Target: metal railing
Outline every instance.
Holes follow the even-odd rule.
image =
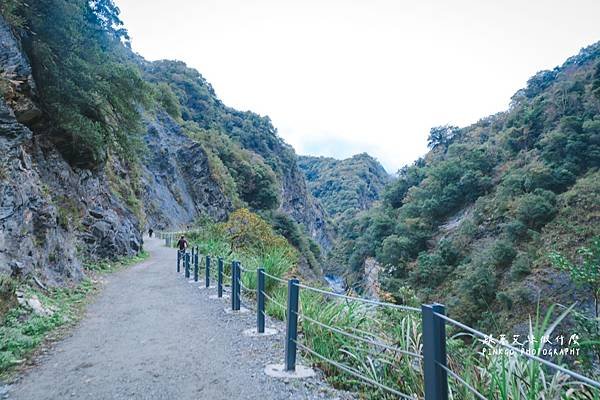
[[[448,317],[445,313],[444,305],[438,304],[425,304],[420,308],[412,307],[336,293],[303,284],[296,278],[286,279],[267,273],[264,268],[248,269],[235,260],[231,262],[231,278],[224,273],[224,258],[218,258],[216,274],[217,284],[217,297],[222,298],[224,291],[224,277],[231,280],[231,311],[240,311],[242,305],[256,313],[256,329],[258,333],[265,333],[266,306],[269,302],[284,311],[286,328],[284,358],[286,371],[295,371],[298,349],[335,368],[353,377],[363,384],[370,385],[388,394],[405,399],[419,399],[417,395],[404,393],[381,382],[350,366],[320,354],[299,339],[299,321],[313,324],[325,330],[368,345],[376,349],[384,349],[394,354],[399,354],[417,360],[422,369],[424,400],[448,400],[450,389],[449,376],[458,384],[467,389],[475,399],[488,399],[471,384],[448,366],[446,327],[449,324],[472,336],[515,352],[550,369],[554,369],[595,390],[600,388],[599,382],[535,355],[530,354]],[[319,321],[300,311],[301,307],[300,290],[316,293],[325,297],[381,308],[400,311],[420,315],[422,338],[421,351],[417,352],[395,346],[372,333],[359,331],[365,337]],[[190,260],[194,259],[194,281],[198,283],[198,269],[199,251],[197,247],[185,252],[177,251],[177,273],[181,272],[180,264],[183,260],[185,277],[189,279]],[[267,279],[272,280],[275,284],[287,286],[287,300],[285,305],[267,292]],[[211,265],[211,257],[207,255],[204,259],[205,269],[204,274],[206,287],[210,287]],[[242,274],[255,275],[256,281],[256,289],[250,288],[243,283]]]

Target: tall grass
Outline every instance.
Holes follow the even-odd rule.
[[[300,289],[299,338],[302,344],[321,356],[305,354],[306,359],[323,370],[328,381],[340,388],[360,391],[364,399],[392,399],[397,397],[383,389],[367,385],[361,380],[321,358],[329,359],[346,366],[355,372],[391,389],[419,398],[424,396],[422,358],[413,354],[422,355],[422,338],[421,317],[419,313],[389,308],[375,307],[362,303],[332,298],[319,293]],[[568,376],[551,370],[517,353],[513,354],[496,351],[498,346],[448,327],[447,349],[449,367],[470,385],[489,399],[508,400],[577,399],[600,399],[599,392],[574,381]],[[254,248],[234,248],[225,234],[218,235],[213,231],[210,238],[196,236],[202,252],[240,260],[245,268],[251,271],[263,266],[267,273],[281,279],[291,277],[297,261],[287,248],[279,244]],[[533,343],[529,351],[538,352],[541,348],[540,339],[553,333],[571,311],[571,307],[556,317],[552,307],[542,318],[539,313],[530,324],[529,334],[538,341]],[[288,285],[266,277],[266,293],[274,301],[266,300],[266,314],[285,321]],[[476,398],[467,388],[449,376],[450,399],[472,399]],[[256,287],[256,272],[242,273],[242,283],[253,291]]]
[[[474,343],[469,347],[461,346],[459,341],[458,349],[464,350],[457,354],[451,349],[449,353],[449,365],[466,381],[488,398],[505,400],[514,399],[558,399],[562,398],[577,399],[599,399],[600,392],[575,381],[569,376],[559,371],[554,370],[517,352],[506,352],[502,346],[470,336]],[[539,310],[534,321],[530,321],[528,337],[535,339],[527,343],[527,352],[534,354],[540,354],[544,346],[542,338],[551,337],[559,325],[573,309],[573,305],[554,318],[554,307],[550,307],[542,318]],[[471,394],[463,387],[456,385],[451,385],[451,390],[454,398],[472,398]],[[552,361],[560,363],[561,359]]]
[[[279,246],[266,249],[264,252],[258,254],[254,253],[248,254],[238,254],[238,258],[246,269],[253,271],[259,268],[264,268],[265,272],[278,278],[285,278],[294,266],[294,260],[290,257],[288,249]],[[242,283],[246,286],[252,289],[256,289],[257,281],[257,274],[253,272],[242,274]],[[265,283],[266,293],[270,292],[278,285],[282,285],[278,281],[266,276]]]
[[[421,359],[388,348],[392,347],[420,355],[422,348],[420,314],[398,310],[386,309],[370,310],[366,306],[350,302],[323,299],[318,295],[304,292],[301,296],[301,314],[325,324],[385,346],[364,342],[324,328],[306,319],[301,322],[304,343],[308,347],[325,357],[348,366],[365,376],[392,389],[420,398],[424,395]],[[574,380],[565,374],[551,369],[518,353],[501,352],[501,346],[457,332],[448,338],[448,366],[463,379],[487,398],[503,400],[572,399],[600,399],[600,392]],[[378,399],[397,398],[381,389],[369,388],[349,374],[316,357],[307,354],[309,358],[325,372],[330,382],[342,388],[363,390],[367,398]],[[553,308],[549,309],[542,319],[539,315],[530,323],[529,336],[536,338],[528,349],[536,354],[542,351],[542,337],[550,337],[572,309],[571,307],[553,319]],[[449,376],[450,399],[472,399],[476,398],[466,387]]]

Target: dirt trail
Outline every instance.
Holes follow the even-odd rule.
[[[255,319],[254,314],[234,315],[225,313],[228,301],[210,299],[216,290],[199,289],[199,284],[191,284],[174,270],[175,250],[161,246],[162,242],[156,239],[146,239],[145,245],[152,255],[149,260],[109,276],[101,294],[88,308],[85,318],[69,337],[58,343],[46,354],[38,358],[36,366],[9,388],[9,399],[35,400],[50,399],[242,399],[322,399],[351,398],[348,394],[336,391],[317,378],[283,381],[268,377],[263,372],[264,365],[283,361],[283,341],[281,335],[260,338],[244,337],[242,331],[253,326]]]

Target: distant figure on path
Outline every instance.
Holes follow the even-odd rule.
[[[151,238],[153,234],[153,230],[151,227],[148,232],[149,233],[149,237]]]
[[[188,243],[184,236],[185,235],[182,235],[177,244],[178,247],[181,252],[185,252],[188,246]]]

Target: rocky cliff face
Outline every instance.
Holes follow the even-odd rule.
[[[45,125],[47,118],[38,102],[32,70],[19,41],[0,16],[0,274],[34,276],[42,282],[51,285],[80,280],[83,276],[82,264],[95,259],[120,257],[134,254],[143,248],[142,232],[149,227],[156,229],[184,228],[203,216],[222,221],[235,206],[217,174],[209,148],[191,137],[180,118],[175,118],[160,107],[143,113],[145,150],[138,165],[131,165],[115,156],[109,156],[105,165],[97,170],[80,169],[67,162],[56,148]],[[270,124],[266,131],[235,129],[229,132],[234,139],[279,167],[280,197],[279,209],[307,227],[310,233],[326,249],[331,241],[322,209],[308,192],[292,149],[281,141]],[[253,135],[264,133],[277,145],[260,150],[252,149]],[[245,115],[224,107],[215,96],[214,101],[218,110],[237,117]],[[196,112],[208,119],[214,110],[200,107]]]
[[[143,183],[142,204],[137,208],[119,193],[119,188],[129,186],[132,180],[130,167],[111,159],[102,171],[72,168],[56,150],[42,129],[34,134],[27,125],[38,126],[37,122],[44,117],[35,102],[36,91],[29,64],[18,41],[0,17],[0,78],[4,100],[0,99],[0,262],[0,272],[7,275],[34,276],[43,282],[57,284],[82,278],[83,254],[87,259],[112,258],[134,254],[142,248],[142,230],[147,223],[158,228],[190,224],[201,212],[216,218],[224,218],[231,205],[211,178],[203,151],[178,130],[178,126],[164,113],[148,119],[146,140],[148,147],[140,176]]]
[[[70,280],[78,280],[82,277],[80,252],[84,247],[91,258],[99,257],[106,258],[131,254],[141,249],[141,236],[136,218],[111,192],[105,174],[71,168],[54,149],[43,134],[34,135],[25,124],[32,124],[44,117],[35,102],[36,91],[29,64],[18,41],[0,18],[0,80],[2,84],[4,99],[0,99],[0,177],[2,184],[0,191],[0,272],[10,275],[32,275],[50,284],[58,284]],[[118,170],[118,164],[109,166]]]
[[[326,250],[330,250],[332,243],[332,232],[326,221],[326,215],[321,205],[309,192],[303,175],[298,166],[298,158],[293,148],[287,144],[277,135],[277,131],[268,117],[260,116],[254,113],[238,111],[224,105],[217,96],[212,87],[199,72],[186,66],[183,62],[164,60],[153,62],[137,59],[148,81],[166,86],[179,103],[181,119],[176,123],[172,118],[166,129],[171,132],[187,132],[188,136],[195,137],[199,149],[203,148],[219,157],[236,182],[238,192],[242,192],[239,197],[245,200],[243,192],[253,191],[247,186],[259,186],[255,183],[248,185],[247,179],[236,177],[240,172],[235,153],[242,151],[250,152],[268,171],[276,177],[279,203],[275,207],[290,216],[297,222],[305,226],[310,236]],[[180,134],[175,141],[180,143],[189,141]],[[270,205],[255,206],[259,210],[269,209]],[[220,214],[214,208],[208,215]],[[252,169],[252,165],[243,165],[244,170]],[[207,212],[207,204],[200,211]],[[209,140],[207,132],[213,136]],[[227,205],[226,210],[230,209],[232,205]],[[214,144],[215,140],[223,143]],[[259,180],[263,179],[258,173]]]
[[[307,188],[306,183],[295,159],[293,164],[283,179],[282,200],[280,210],[291,216],[294,220],[306,226],[310,235],[324,250],[329,251],[333,245],[333,238],[332,227],[328,224],[326,214],[320,202],[311,195]]]
[[[147,121],[147,132],[145,139],[148,151],[143,163],[142,185],[144,189],[143,197],[148,226],[158,229],[173,228],[183,228],[202,215],[222,221],[233,208],[232,204],[212,177],[206,152],[199,144],[192,141],[169,115],[163,112],[156,117]]]

